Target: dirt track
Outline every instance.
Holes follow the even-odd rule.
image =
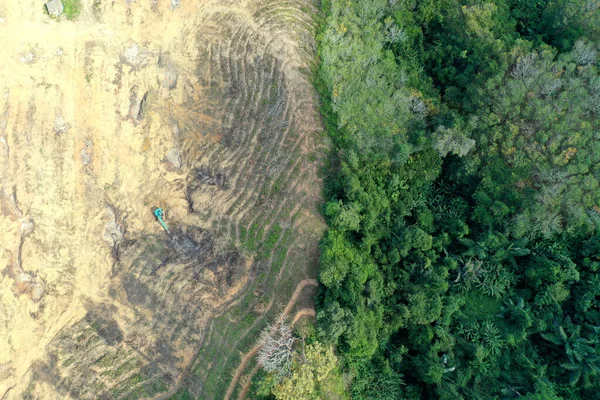
[[[261,367],[258,363],[252,370],[245,378],[246,382],[243,387],[243,388],[238,397],[238,400],[244,400],[250,388],[252,383],[252,379]],[[310,308],[306,308],[298,311],[295,315],[292,321],[293,326],[300,318],[307,316],[315,317],[316,313],[314,309]]]
[[[230,383],[226,394],[224,400],[229,400],[238,383],[239,380],[251,358],[259,351],[262,346],[256,345],[243,357]],[[293,294],[282,313],[281,318],[286,318],[296,303],[303,289],[307,286],[318,286],[318,281],[314,279],[305,279],[298,283]],[[293,325],[303,316],[312,315],[314,317],[315,313],[313,309],[302,309],[297,312],[292,321]],[[243,391],[244,395],[240,396],[242,400],[248,389],[246,386]],[[253,370],[250,375],[249,380],[257,371]]]

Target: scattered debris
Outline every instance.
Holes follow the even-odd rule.
[[[121,245],[126,242],[125,237],[126,232],[125,227],[125,223],[128,216],[110,203],[106,203],[106,209],[109,219],[105,226],[103,236],[103,240],[112,248],[113,266],[113,275],[115,272],[115,268],[120,261],[121,253]]]
[[[0,363],[0,381],[4,380],[13,375],[15,371],[15,370],[10,362],[6,363]]]
[[[226,190],[229,188],[227,175],[223,172],[213,170],[205,166],[203,167],[197,168],[191,172],[189,179],[189,183],[186,189],[185,196],[188,206],[189,212],[196,212],[194,196],[202,187],[202,185],[216,186],[222,190]]]
[[[256,303],[253,308],[253,312],[257,315],[261,315],[265,313],[267,311],[268,307],[268,302],[263,300]]]
[[[225,173],[218,171],[214,171],[207,167],[202,167],[195,170],[195,175],[198,180],[204,184],[216,186],[220,187],[222,189],[228,189],[227,179],[227,175]]]
[[[61,0],[49,0],[49,1],[45,3],[45,6],[47,11],[50,16],[54,17],[58,17],[62,14],[64,10],[64,6]]]

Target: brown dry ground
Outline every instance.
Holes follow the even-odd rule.
[[[43,0],[0,1],[0,281],[0,399],[124,399],[155,398],[181,389],[202,399],[222,398],[241,355],[253,345],[258,331],[283,310],[298,281],[315,276],[318,241],[324,226],[319,216],[320,186],[316,165],[323,152],[314,92],[307,76],[314,56],[314,5],[311,0],[182,0],[175,10],[168,1],[82,0],[80,15],[72,21],[51,19],[43,10]],[[171,233],[167,234],[152,216],[156,206],[163,207]]]

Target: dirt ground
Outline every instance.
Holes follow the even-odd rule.
[[[0,2],[0,226],[0,393],[0,399],[113,398],[149,398],[168,391],[185,371],[200,344],[203,330],[216,310],[227,309],[252,283],[257,259],[275,257],[274,248],[290,231],[290,245],[311,251],[319,238],[306,230],[323,228],[314,204],[319,200],[320,184],[310,155],[317,147],[312,135],[320,130],[313,93],[305,73],[311,56],[310,22],[298,15],[311,12],[312,3],[300,1],[204,0],[188,1],[82,0],[80,15],[73,20],[53,19],[44,12],[43,1]],[[170,233],[165,232],[153,216],[154,207],[163,207]]]

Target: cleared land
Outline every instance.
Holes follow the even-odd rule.
[[[38,398],[129,399],[165,397],[174,392],[180,397],[222,398],[242,356],[254,345],[258,332],[282,312],[299,281],[316,276],[318,241],[324,227],[318,212],[320,185],[316,167],[323,147],[313,91],[307,75],[314,56],[314,5],[309,1],[181,1],[175,9],[168,2],[81,1],[79,15],[72,20],[49,18],[38,1],[0,3],[0,35],[4,45],[0,60],[0,231],[0,338],[0,399]],[[152,209],[161,206],[172,234],[167,234],[153,218]]]

